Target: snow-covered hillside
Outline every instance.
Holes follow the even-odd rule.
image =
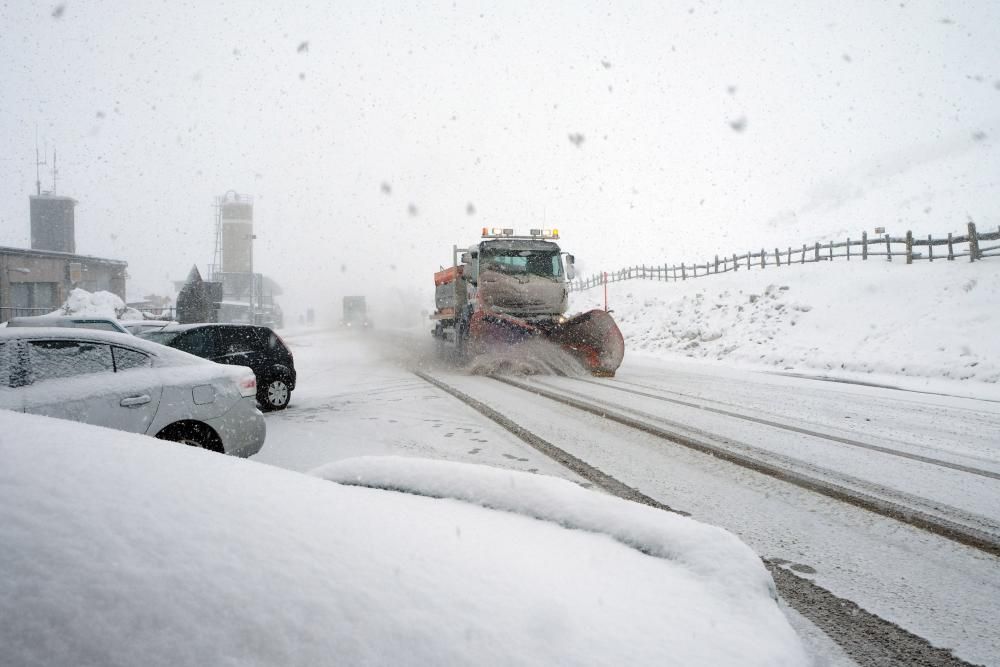
[[[881,261],[824,263],[739,272],[669,283],[634,280],[608,285],[609,304],[626,339],[626,354],[698,358],[762,366],[775,370],[898,383],[899,375],[911,378],[910,384],[924,385],[941,379],[975,383],[1000,383],[1000,261],[989,260],[975,263],[964,261],[906,264]],[[572,294],[575,311],[604,306],[602,288]]]

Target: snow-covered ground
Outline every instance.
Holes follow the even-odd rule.
[[[562,480],[480,466],[394,458],[350,460],[328,466],[311,477],[146,437],[42,417],[0,411],[0,651],[0,663],[11,666],[116,665],[524,664],[807,665],[809,657],[774,599],[772,580],[752,551],[724,529],[585,490]]]
[[[966,261],[919,262],[908,266],[898,261],[844,261],[752,269],[677,282],[631,280],[608,285],[608,300],[626,340],[626,355],[644,355],[667,359],[690,358],[782,372],[797,372],[933,391],[1000,398],[1000,260],[996,259],[973,263]],[[575,311],[603,306],[603,291],[600,287],[571,295]]]
[[[368,454],[418,456],[551,474],[579,483],[583,480],[447,395],[415,377],[409,370],[422,369],[441,375],[553,443],[661,501],[736,532],[762,556],[785,561],[826,588],[945,647],[959,647],[961,656],[996,665],[1000,650],[990,638],[990,619],[997,611],[988,557],[932,538],[918,531],[759,476],[682,448],[673,447],[527,395],[518,396],[492,380],[458,375],[435,360],[429,333],[423,328],[408,332],[377,331],[362,333],[300,329],[282,334],[295,355],[300,381],[287,411],[268,414],[268,443],[254,460],[304,472],[338,459]],[[636,382],[685,392],[732,407],[744,404],[750,413],[845,436],[865,439],[990,469],[1000,469],[995,456],[989,452],[989,429],[996,429],[994,403],[751,372],[695,359],[668,360],[630,350],[615,382]],[[928,481],[912,464],[892,464],[884,469],[877,460],[866,477],[914,494]],[[799,447],[786,433],[761,434],[760,446]],[[867,453],[844,451],[845,469],[858,473],[858,461],[872,458]],[[982,500],[970,489],[962,489],[963,503],[982,512]],[[674,419],[691,412],[709,424],[711,415],[675,408]],[[816,630],[807,623],[796,626],[801,634],[816,637]],[[815,452],[825,457],[842,455],[824,448]],[[810,651],[819,655],[821,642],[810,641]],[[762,430],[755,426],[736,434],[742,436]],[[970,423],[969,414],[986,421]],[[877,477],[880,469],[893,476]]]

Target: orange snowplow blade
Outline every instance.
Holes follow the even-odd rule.
[[[613,318],[605,311],[597,309],[578,315],[549,331],[549,339],[559,344],[579,358],[594,375],[613,377],[624,358],[624,339]]]

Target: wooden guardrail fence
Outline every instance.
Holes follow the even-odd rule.
[[[888,262],[898,257],[910,265],[916,260],[953,260],[966,257],[973,262],[992,257],[1000,257],[1000,231],[980,233],[973,222],[969,222],[967,234],[935,238],[929,235],[927,239],[917,238],[909,231],[902,237],[892,237],[888,234],[871,237],[863,231],[860,240],[847,239],[843,242],[804,244],[800,247],[774,248],[773,253],[763,248],[758,252],[750,252],[715,257],[703,263],[682,263],[678,265],[637,265],[610,272],[603,272],[569,282],[571,291],[582,291],[609,283],[632,279],[671,281],[685,280],[734,271],[771,266],[813,263],[838,259],[861,259],[884,257]]]

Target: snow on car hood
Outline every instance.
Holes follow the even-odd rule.
[[[756,581],[733,600],[674,560],[650,557],[611,538],[465,502],[345,485],[147,437],[42,417],[0,411],[0,664],[99,665],[552,664],[806,665],[802,645],[777,607]],[[736,550],[724,533],[703,532],[718,537],[717,556],[753,560],[750,554]],[[582,514],[590,492],[573,490]]]
[[[347,458],[310,471],[314,476],[344,484],[399,491],[437,498],[452,498],[488,508],[516,513],[569,528],[603,534],[643,553],[679,563],[723,594],[740,598],[766,596],[777,598],[773,580],[758,556],[734,535],[723,529],[676,514],[588,490],[566,480],[552,477],[476,464],[392,456]]]

